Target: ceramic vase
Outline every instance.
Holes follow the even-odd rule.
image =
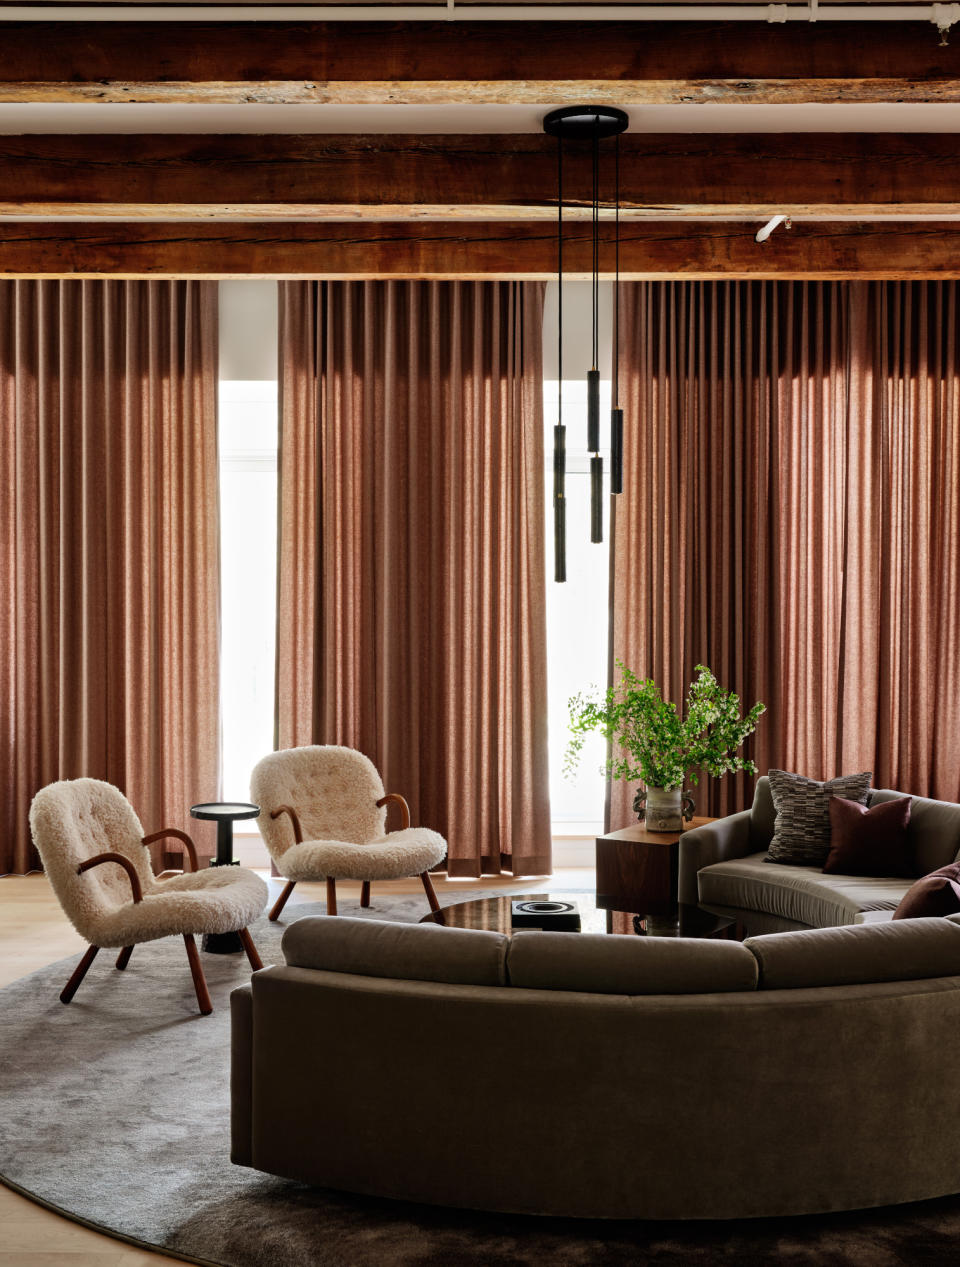
[[[638,791],[634,804],[634,809],[648,831],[661,832],[676,832],[682,830],[684,820],[688,821],[693,818],[694,802],[690,796],[684,796],[682,788],[665,789],[649,786]]]

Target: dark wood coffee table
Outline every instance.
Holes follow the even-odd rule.
[[[713,914],[695,905],[680,904],[671,910],[662,910],[653,915],[614,911],[599,907],[593,892],[558,892],[554,891],[496,896],[458,902],[423,916],[419,922],[431,922],[450,927],[491,930],[510,935],[513,931],[511,921],[511,903],[515,901],[557,901],[576,902],[581,918],[581,931],[587,933],[612,933],[660,936],[712,938],[731,938],[735,936],[735,919]]]

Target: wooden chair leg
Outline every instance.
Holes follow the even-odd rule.
[[[205,980],[195,940],[193,934],[184,934],[184,940],[200,1012],[203,1016],[212,1013],[213,1008]]]
[[[132,945],[123,948],[118,957],[116,963],[116,968],[121,971],[125,969],[131,957],[134,948]]]
[[[337,916],[336,882],[335,878],[328,876],[326,880],[327,906],[327,915]]]
[[[99,950],[98,946],[90,944],[83,957],[60,995],[61,1002],[67,1004],[71,1001]]]
[[[370,905],[370,901],[371,885],[370,881],[363,881],[362,884],[361,891],[360,904],[362,908],[368,908]]]
[[[252,969],[256,972],[264,967],[248,929],[244,928],[237,931],[242,945]]]
[[[431,910],[434,912],[440,911],[440,906],[428,872],[424,871],[420,876]]]
[[[273,922],[277,920],[293,890],[296,882],[292,881],[288,881],[269,914],[269,920]]]

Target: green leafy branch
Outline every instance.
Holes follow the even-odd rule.
[[[614,749],[604,768],[611,778],[643,782],[646,786],[670,789],[682,787],[685,779],[696,785],[701,770],[715,777],[731,771],[757,772],[755,764],[736,753],[756,727],[766,706],[759,701],[742,717],[740,696],[722,688],[707,666],[696,665],[697,678],[690,685],[685,704],[685,716],[681,719],[674,704],[665,700],[653,679],[640,679],[619,660],[622,679],[601,696],[579,693],[569,700],[571,737],[563,766],[568,777],[577,770],[586,736],[599,731]]]

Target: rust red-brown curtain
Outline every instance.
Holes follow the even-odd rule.
[[[615,507],[612,655],[659,684],[679,704],[699,662],[705,663],[749,705],[759,698],[769,706],[746,750],[761,768],[782,767],[819,779],[863,769],[874,770],[874,785],[960,801],[960,355],[957,282],[688,282],[621,285],[621,394],[626,420],[624,490]],[[751,780],[731,775],[703,781],[696,791],[699,813],[723,814],[745,807],[752,794]],[[613,784],[610,821],[615,828],[630,821],[630,788]]]
[[[148,831],[170,825],[190,830],[189,805],[219,794],[219,566],[216,421],[217,337],[216,284],[199,282],[0,281],[0,588],[0,726],[0,872],[24,872],[39,865],[29,837],[28,814],[32,794],[52,780],[85,776],[105,779],[124,790]],[[200,853],[211,853],[213,844],[197,832]],[[155,864],[178,857],[157,849]]]
[[[337,742],[364,751],[381,770],[386,787],[407,797],[415,824],[433,827],[448,839],[450,875],[549,872],[551,851],[546,742],[545,610],[541,339],[543,287],[533,283],[372,281],[280,284],[281,427],[277,682],[278,747]]]

